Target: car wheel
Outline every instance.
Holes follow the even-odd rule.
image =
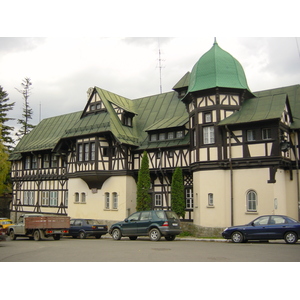
[[[160,229],[154,228],[150,230],[149,235],[151,241],[159,241],[161,237],[161,234],[159,230]]]
[[[112,235],[113,239],[116,240],[120,240],[122,235],[120,229],[116,228],[114,230],[113,228]]]
[[[284,238],[285,242],[289,244],[293,244],[297,242],[298,238],[297,234],[293,232],[287,232],[284,236]]]
[[[16,236],[14,232],[14,230],[10,230],[10,236],[11,240],[16,240]]]
[[[137,238],[137,236],[129,236],[129,239],[132,240],[136,240]]]
[[[79,238],[81,239],[85,239],[86,237],[86,233],[83,231],[82,230],[79,234]]]
[[[243,234],[241,232],[237,231],[235,232],[233,232],[231,236],[231,238],[232,242],[237,243],[242,243],[244,239]]]
[[[60,234],[55,234],[54,236],[53,234],[53,239],[56,240],[60,240],[61,236]]]
[[[175,237],[177,236],[173,235],[167,235],[169,236],[165,236],[165,238],[167,241],[171,241],[175,240]]]
[[[39,230],[35,230],[34,233],[34,235],[33,236],[35,241],[40,241],[41,239],[41,235]]]

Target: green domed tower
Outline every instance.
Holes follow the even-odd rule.
[[[217,87],[222,88],[229,88],[236,89],[245,90],[251,93],[247,83],[246,77],[242,66],[232,55],[220,48],[216,41],[215,41],[211,49],[202,56],[199,60],[194,66],[191,73],[190,81],[188,89],[188,93],[197,91],[201,91]]]
[[[195,64],[190,74],[189,81],[185,86],[185,94],[182,99],[186,106],[189,115],[190,139],[192,159],[195,169],[199,168],[199,163],[205,163],[209,161],[219,161],[223,159],[223,152],[221,144],[223,143],[222,135],[218,126],[219,122],[225,119],[241,108],[242,102],[254,96],[248,86],[245,74],[242,66],[232,55],[222,49],[215,40],[211,49],[204,54]],[[182,91],[183,87],[177,85],[176,88],[178,92]]]

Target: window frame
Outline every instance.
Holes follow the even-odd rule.
[[[210,145],[215,144],[215,129],[214,125],[210,125],[212,126],[203,126],[202,128],[203,140],[203,144],[206,145]]]
[[[257,212],[258,200],[258,196],[256,191],[251,189],[252,190],[248,190],[246,194],[246,204],[247,212]]]

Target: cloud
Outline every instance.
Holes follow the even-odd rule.
[[[41,44],[45,42],[45,38],[24,37],[0,37],[0,54],[6,53],[17,52],[28,51],[32,50],[37,47]]]

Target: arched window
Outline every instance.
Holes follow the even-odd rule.
[[[112,192],[113,202],[113,209],[118,209],[118,195],[115,191],[113,194]]]
[[[105,193],[105,209],[109,209],[110,207],[110,197],[109,193]]]
[[[79,194],[77,191],[75,194],[75,202],[78,203],[79,203]]]
[[[86,194],[85,193],[81,193],[81,202],[84,203],[86,202]]]
[[[257,193],[255,191],[251,190],[247,192],[246,200],[247,204],[247,211],[252,212],[256,212],[257,210]]]

